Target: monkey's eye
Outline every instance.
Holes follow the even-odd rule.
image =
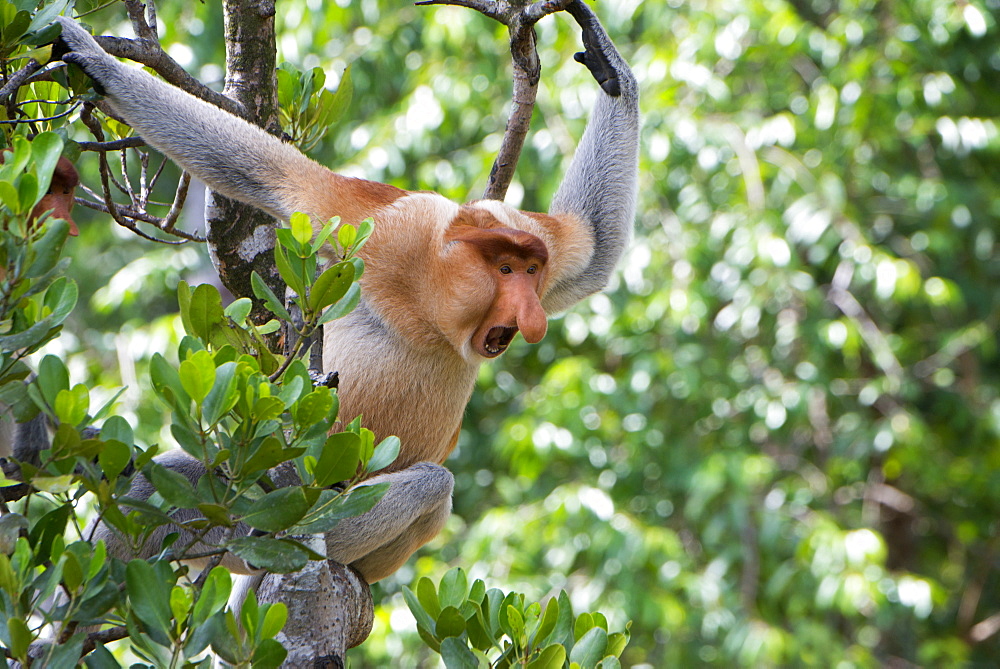
[[[531,265],[526,270],[528,274],[535,274],[537,271],[537,266],[533,265]]]
[[[499,268],[500,273],[503,274],[511,274],[513,270],[511,268],[509,265],[504,265]]]

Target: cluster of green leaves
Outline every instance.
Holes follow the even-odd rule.
[[[47,355],[38,362],[36,379],[25,385],[28,369],[22,359],[54,338],[76,302],[76,284],[62,276],[67,264],[59,258],[68,230],[63,220],[26,221],[46,187],[63,144],[58,136],[45,132],[29,143],[18,136],[0,172],[0,187],[4,195],[2,250],[7,267],[2,286],[3,400],[23,419],[42,410],[55,429],[51,445],[33,462],[17,462],[27,496],[0,520],[0,640],[10,657],[27,664],[29,649],[53,629],[63,629],[62,643],[37,646],[46,667],[73,667],[86,652],[89,666],[118,666],[114,656],[100,644],[93,650],[85,628],[109,622],[125,628],[132,651],[152,666],[208,666],[207,648],[235,666],[278,666],[285,652],[274,638],[286,619],[284,606],[257,606],[252,594],[237,617],[225,607],[232,586],[228,570],[217,566],[192,580],[183,561],[195,557],[217,563],[226,551],[272,572],[292,572],[318,556],[290,536],[326,532],[341,519],[368,511],[384,493],[384,486],[367,486],[347,494],[343,485],[392,463],[400,447],[396,437],[374,444],[374,435],[354,419],[344,432],[330,434],[340,407],[333,389],[314,386],[303,362],[281,359],[268,351],[263,338],[279,326],[276,321],[259,328],[248,322],[249,300],[239,300],[224,308],[216,287],[179,285],[178,294],[186,336],[179,342],[177,366],[158,353],[153,356],[150,374],[153,393],[171,413],[170,433],[178,446],[201,463],[207,474],[193,480],[154,461],[158,446],[141,449],[127,420],[110,414],[117,395],[94,411],[86,384],[71,385],[69,370],[60,356]],[[303,335],[356,306],[363,264],[355,255],[372,231],[344,225],[334,240],[339,261],[317,276],[316,252],[333,233],[332,221],[315,243],[306,217],[296,216],[292,228],[279,233],[281,275],[302,294],[296,299],[304,315]],[[150,561],[109,559],[104,546],[67,537],[84,538],[82,501],[92,493],[98,515],[138,552],[154,529],[167,524],[171,530]],[[158,492],[146,501],[129,498],[133,472],[142,472]],[[267,470],[280,465],[292,468],[303,484],[275,489]],[[269,292],[267,304],[287,318],[285,307]],[[223,528],[218,541],[206,539],[217,528]],[[98,436],[87,426],[103,423]]]
[[[62,138],[52,133],[41,133],[32,143],[20,136],[13,137],[12,150],[4,155],[5,162],[0,166],[0,227],[6,231],[0,244],[0,266],[5,268],[0,284],[0,400],[12,408],[18,419],[27,420],[38,411],[28,399],[23,380],[30,373],[23,360],[57,336],[77,302],[78,292],[75,282],[63,276],[69,261],[60,257],[69,231],[69,225],[63,220],[45,220],[28,223],[29,215],[45,194],[63,145]]]
[[[278,94],[282,124],[286,133],[301,150],[308,151],[315,147],[333,125],[341,120],[350,103],[353,93],[349,66],[345,69],[335,93],[325,88],[326,74],[323,68],[315,67],[308,71],[302,72],[292,64],[287,62],[281,64],[277,70]]]
[[[51,53],[51,42],[58,33],[58,27],[51,24],[54,18],[62,13],[70,3],[70,0],[61,0],[39,7],[39,3],[32,0],[1,0],[0,5],[0,61],[33,59],[46,63]],[[6,110],[0,107],[0,118],[6,119]],[[22,47],[35,47],[26,49]]]
[[[345,224],[338,228],[339,217],[330,220],[313,238],[312,220],[305,214],[297,212],[290,217],[290,228],[282,228],[277,231],[278,244],[275,248],[275,261],[279,274],[293,292],[292,301],[301,318],[294,318],[285,305],[256,272],[251,275],[253,293],[265,304],[266,308],[286,322],[293,325],[298,338],[291,359],[296,358],[316,330],[332,320],[343,317],[358,305],[360,298],[360,286],[358,282],[364,272],[364,263],[357,253],[374,231],[372,219],[366,219],[357,227]],[[235,301],[234,313],[244,319],[250,312],[251,304],[248,298]],[[327,248],[332,249],[332,259],[317,277],[319,254]],[[337,236],[331,236],[336,228]]]
[[[487,589],[483,581],[478,579],[470,585],[463,569],[454,568],[447,572],[437,588],[429,577],[420,577],[414,590],[403,588],[404,600],[416,619],[418,632],[425,643],[441,656],[448,669],[502,669],[510,667],[524,667],[531,669],[613,669],[621,667],[619,659],[629,640],[628,624],[625,632],[609,633],[607,619],[600,613],[584,613],[574,616],[568,595],[563,591],[544,605],[538,602],[527,604],[523,594],[514,592],[507,594],[496,588]]]

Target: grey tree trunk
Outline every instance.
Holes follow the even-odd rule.
[[[283,602],[289,609],[288,621],[278,639],[287,650],[286,667],[343,668],[345,650],[363,642],[372,629],[373,605],[368,584],[352,569],[331,561],[310,562],[302,571],[291,574],[266,574],[247,580],[243,587],[254,587],[261,603]],[[281,133],[277,97],[276,67],[275,8],[273,0],[224,0],[226,52],[225,94],[239,104],[245,118],[277,136]],[[255,269],[279,295],[284,294],[284,286],[275,268],[273,255],[276,221],[259,210],[212,193],[206,205],[209,250],[223,283],[235,295],[252,297],[250,274]],[[278,473],[273,480],[279,486],[294,483]],[[318,552],[325,553],[322,539],[315,541]]]

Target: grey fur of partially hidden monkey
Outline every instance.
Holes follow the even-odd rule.
[[[376,230],[361,254],[366,263],[361,304],[354,312],[325,326],[324,371],[339,370],[341,416],[361,416],[379,439],[395,434],[403,441],[400,456],[392,466],[361,484],[391,483],[383,500],[365,515],[342,522],[326,536],[327,557],[356,567],[369,583],[388,576],[440,530],[450,513],[453,478],[441,464],[456,445],[463,414],[481,363],[504,352],[518,331],[532,344],[544,337],[547,317],[604,288],[631,237],[636,205],[639,119],[637,82],[590,8],[578,0],[568,10],[582,28],[585,51],[576,58],[587,66],[601,85],[587,128],[548,213],[523,212],[498,201],[474,201],[461,206],[435,193],[406,191],[389,185],[338,175],[257,127],[111,57],[74,21],[61,17],[63,60],[83,68],[117,114],[131,124],[144,140],[223,195],[248,203],[284,220],[297,210],[311,215],[317,226],[334,216],[351,225],[372,216]],[[182,453],[163,455],[159,461],[195,480],[205,473],[200,464]],[[107,526],[95,529],[118,557],[128,557]],[[140,477],[131,495],[148,496],[153,488]],[[143,552],[153,553],[160,547],[154,536]],[[237,571],[249,571],[246,565],[228,562]]]

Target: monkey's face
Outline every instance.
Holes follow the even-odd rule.
[[[547,318],[538,296],[540,280],[544,267],[544,262],[537,258],[511,255],[493,260],[488,270],[495,285],[493,301],[472,336],[471,344],[476,353],[487,358],[493,358],[504,352],[519,330],[529,343],[537,343],[543,338],[547,330]]]
[[[443,287],[439,325],[449,340],[470,362],[484,358],[495,358],[505,351],[517,333],[521,332],[530,344],[541,340],[547,330],[547,319],[538,297],[548,257],[547,248],[539,238],[526,232],[505,227],[485,212],[473,211],[481,221],[470,216],[451,226],[445,236],[446,248]]]

